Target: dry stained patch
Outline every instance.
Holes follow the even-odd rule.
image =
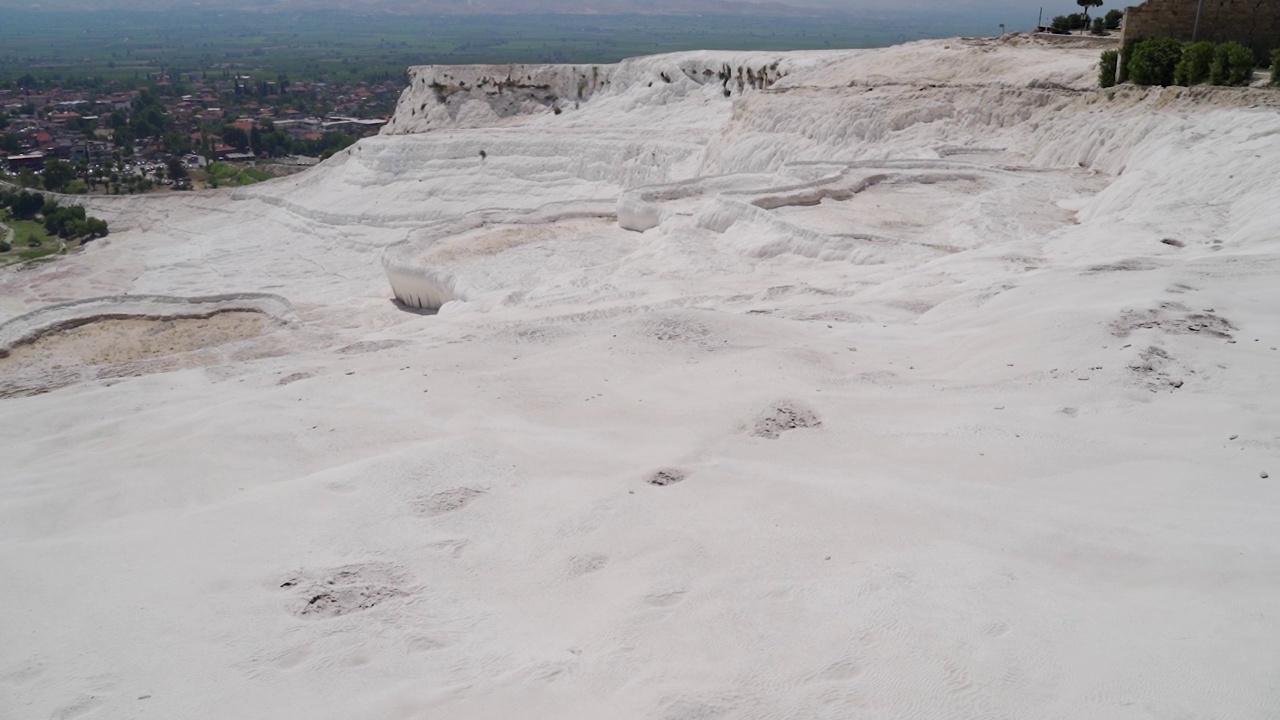
[[[407,596],[411,593],[404,587],[401,573],[386,563],[364,563],[348,565],[317,573],[303,572],[293,575],[280,584],[281,588],[294,590],[297,595],[291,610],[296,617],[311,619],[332,618],[367,610],[393,599]]]
[[[1222,339],[1231,339],[1230,331],[1237,330],[1232,323],[1211,311],[1193,312],[1186,306],[1178,302],[1165,302],[1154,308],[1143,310],[1124,310],[1121,314],[1111,325],[1112,334],[1118,337],[1126,337],[1136,329],[1157,329],[1170,334],[1199,334]]]
[[[134,376],[210,365],[230,359],[239,360],[268,356],[280,352],[282,343],[269,335],[277,322],[262,312],[236,310],[215,313],[206,317],[177,318],[164,320],[141,318],[99,318],[47,331],[34,339],[11,348],[7,356],[0,358],[0,397],[38,394],[87,380]]]
[[[706,324],[690,318],[677,316],[665,316],[650,320],[646,323],[643,331],[646,336],[659,342],[702,345],[706,343],[712,336],[712,331]]]
[[[188,318],[157,320],[140,318],[104,319],[47,333],[30,342],[14,348],[4,363],[15,366],[43,365],[47,366],[98,365],[156,358],[205,348],[254,337],[263,333],[272,320],[262,313],[250,311],[227,311],[204,318]]]
[[[1124,272],[1147,271],[1155,269],[1161,266],[1156,263],[1149,260],[1138,258],[1131,258],[1113,263],[1092,266],[1086,269],[1085,274],[1094,274],[1114,272]]]
[[[673,590],[675,591],[664,592],[651,594],[643,598],[642,602],[646,605],[653,607],[671,607],[677,605],[683,601],[686,594],[686,590]]]
[[[383,340],[379,341],[362,341],[351,344],[338,349],[336,353],[346,355],[371,353],[404,345],[406,341],[398,340]]]
[[[665,486],[677,483],[686,479],[687,475],[685,471],[675,468],[663,468],[652,473],[646,480],[649,484],[660,486]]]
[[[313,374],[309,372],[296,372],[281,378],[277,384],[283,386],[313,377]]]
[[[1129,369],[1142,381],[1149,387],[1156,388],[1167,386],[1177,389],[1182,387],[1185,383],[1181,376],[1189,370],[1184,368],[1164,349],[1153,345],[1139,351],[1137,360],[1129,365]]]
[[[797,429],[822,427],[822,422],[816,413],[803,404],[793,400],[784,400],[773,404],[758,416],[750,428],[750,435],[770,439],[776,439],[786,432]]]

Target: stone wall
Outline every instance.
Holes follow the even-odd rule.
[[[1196,26],[1197,7],[1201,7],[1196,39],[1223,42],[1233,40],[1252,48],[1263,66],[1269,63],[1271,49],[1280,48],[1280,0],[1202,0],[1150,0],[1138,6],[1126,8],[1121,36],[1122,42],[1154,37],[1171,37],[1182,40],[1191,40]]]

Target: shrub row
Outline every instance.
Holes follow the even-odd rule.
[[[18,192],[0,190],[0,207],[9,208],[15,219],[24,220],[34,219],[37,214],[42,215],[44,228],[50,233],[62,238],[78,238],[91,239],[105,236],[110,232],[107,223],[99,218],[88,216],[82,206],[59,206],[55,199],[25,190]]]
[[[1130,81],[1138,85],[1193,85],[1205,82],[1215,85],[1230,86],[1246,85],[1250,82],[1255,65],[1254,54],[1250,49],[1236,42],[1216,44],[1206,41],[1186,43],[1170,38],[1153,38],[1129,44],[1123,56],[1123,66],[1116,68],[1122,58],[1116,50],[1105,51],[1100,59],[1099,79],[1102,87],[1110,87],[1116,83],[1118,68],[1119,82]],[[1273,61],[1273,77],[1278,72]]]
[[[46,199],[43,214],[45,231],[64,239],[81,237],[92,238],[108,235],[108,227],[106,222],[96,217],[87,216],[83,206],[74,206],[60,207]]]

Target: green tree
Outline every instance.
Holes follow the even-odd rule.
[[[285,131],[278,129],[273,129],[263,134],[262,139],[263,144],[268,154],[273,157],[291,154],[293,150],[294,141]]]
[[[76,172],[70,164],[62,160],[54,159],[46,163],[43,173],[44,185],[46,189],[56,192],[62,191],[70,181],[76,177]]]
[[[1089,27],[1089,10],[1093,7],[1101,7],[1103,4],[1103,0],[1076,0],[1078,6],[1082,7],[1084,9],[1083,16],[1083,22],[1082,27],[1085,28]]]
[[[1174,84],[1189,86],[1204,82],[1209,78],[1211,66],[1215,53],[1215,44],[1209,41],[1201,41],[1186,46],[1183,50],[1181,59],[1175,69],[1174,78]]]
[[[96,121],[86,119],[82,117],[69,119],[66,124],[67,128],[73,131],[87,134],[92,133],[96,126]]]
[[[1118,57],[1119,53],[1117,49],[1110,49],[1102,53],[1099,65],[1099,80],[1101,88],[1108,88],[1114,86],[1116,81]]]
[[[1104,17],[1104,25],[1107,30],[1116,30],[1120,29],[1124,14],[1122,10],[1114,9],[1107,12]]]
[[[143,88],[132,102],[132,106],[135,112],[139,111],[149,106],[154,106],[158,104],[158,100],[150,90]]]
[[[1174,73],[1182,54],[1182,43],[1171,38],[1147,39],[1135,43],[1129,55],[1126,65],[1127,75],[1135,84],[1168,86],[1174,84]]]
[[[132,128],[135,135],[140,138],[159,137],[167,126],[168,122],[161,108],[157,105],[151,105],[135,111],[132,123]]]
[[[180,158],[173,157],[168,160],[167,167],[169,177],[176,182],[188,178],[188,173],[184,163]]]
[[[228,125],[223,127],[221,133],[223,142],[237,149],[242,150],[248,147],[249,143],[249,138],[247,133],[241,129],[233,125]]]
[[[1085,27],[1084,22],[1084,15],[1079,13],[1073,13],[1069,15],[1054,17],[1051,22],[1051,27],[1060,34],[1064,34]]]
[[[1254,53],[1248,48],[1236,42],[1227,42],[1219,45],[1215,48],[1213,60],[1210,68],[1209,79],[1211,84],[1233,86],[1248,85],[1251,80],[1255,63]]]
[[[41,184],[40,178],[29,168],[24,167],[19,172],[17,180],[19,185],[25,188],[34,188]]]
[[[135,137],[132,131],[127,126],[114,131],[112,135],[112,140],[114,145],[122,149],[132,149]]]
[[[189,135],[184,132],[171,130],[164,133],[161,143],[165,151],[171,154],[182,155],[189,153],[193,147]]]
[[[312,152],[319,155],[322,159],[326,159],[341,150],[354,144],[354,140],[349,136],[340,132],[326,132],[313,148]]]
[[[83,234],[82,229],[87,216],[83,207],[79,206],[71,206],[51,209],[46,205],[44,212],[44,226],[46,231],[61,238],[74,237]]]
[[[14,199],[10,207],[15,219],[26,220],[32,219],[43,209],[45,202],[43,195],[39,193],[32,193],[23,189]]]
[[[105,236],[109,234],[109,230],[107,222],[95,217],[90,217],[85,221],[84,228],[84,234],[87,239],[91,239]]]

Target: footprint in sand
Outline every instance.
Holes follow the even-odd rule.
[[[60,707],[51,714],[51,720],[72,720],[86,716],[100,708],[107,700],[106,696],[96,695],[82,695],[69,703]]]
[[[570,559],[568,571],[571,577],[576,577],[596,572],[602,569],[609,563],[609,557],[599,554],[586,554],[573,557]]]
[[[479,497],[484,494],[484,490],[466,487],[457,487],[448,489],[411,502],[411,507],[415,514],[428,517],[432,517],[461,510],[466,507]]]
[[[312,656],[313,652],[311,645],[303,645],[285,651],[270,660],[270,664],[275,667],[282,670],[287,670],[295,668],[306,662]]]
[[[435,651],[449,646],[453,643],[445,638],[434,636],[423,635],[410,638],[406,641],[406,651],[413,654]]]
[[[644,604],[655,607],[672,607],[679,604],[685,599],[686,591],[681,590],[662,593],[657,593],[646,596],[643,600]]]

